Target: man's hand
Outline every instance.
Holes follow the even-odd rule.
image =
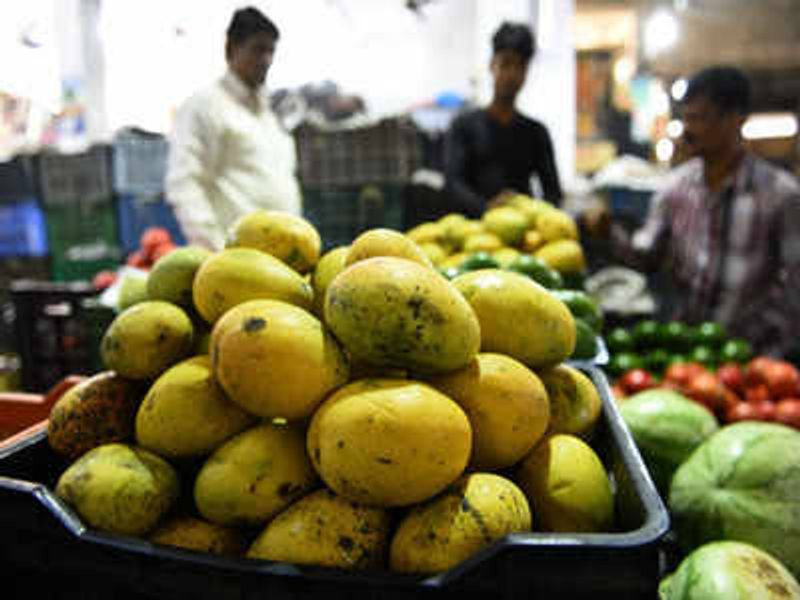
[[[583,217],[583,221],[584,227],[589,236],[597,238],[609,236],[611,223],[611,217],[608,208],[601,204],[596,204],[584,212]]]

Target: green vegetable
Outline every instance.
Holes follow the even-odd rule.
[[[750,360],[753,354],[751,345],[746,340],[739,338],[733,338],[724,343],[719,353],[720,363],[730,362],[745,363]]]
[[[586,272],[571,272],[562,274],[563,282],[563,287],[572,290],[584,290],[585,288]]]
[[[738,542],[722,541],[704,545],[685,558],[674,573],[663,580],[659,586],[659,600],[740,600],[769,599],[779,600],[800,598],[800,585],[788,570],[775,557],[752,545]]]
[[[694,330],[692,337],[694,345],[705,345],[717,349],[722,345],[726,338],[725,328],[720,324],[715,322],[707,321],[698,325]]]
[[[700,345],[693,348],[689,356],[692,361],[698,362],[708,367],[712,368],[716,366],[717,362],[717,357],[713,348],[705,345]]]
[[[623,352],[613,355],[611,358],[608,365],[608,370],[612,375],[617,376],[629,370],[643,367],[643,361],[636,355],[631,353]]]
[[[575,318],[576,334],[576,340],[575,349],[571,357],[574,359],[593,359],[597,352],[597,336],[594,329],[586,322],[580,318]]]
[[[659,344],[659,324],[653,320],[647,319],[637,322],[632,331],[632,334],[635,346],[639,349],[647,349]]]
[[[725,426],[702,443],[680,467],[672,479],[669,497],[670,512],[681,545],[690,550],[712,540],[735,540],[753,544],[775,556],[797,577],[800,572],[800,437],[800,432],[780,424],[750,421]]]
[[[658,489],[664,496],[668,495],[670,482],[675,471],[702,442],[718,429],[718,424],[715,418],[706,408],[676,392],[664,389],[652,389],[634,395],[625,401],[620,408],[621,416],[628,426],[639,450]]]
[[[603,324],[603,315],[598,304],[590,295],[585,292],[577,290],[553,290],[551,293],[565,303],[574,317],[581,319],[587,324],[596,332],[600,332]]]
[[[679,321],[672,321],[659,325],[659,337],[663,345],[667,348],[674,351],[681,351],[689,348],[689,327],[685,324]]]
[[[549,289],[558,289],[563,287],[563,280],[561,275],[542,261],[534,256],[527,254],[522,254],[513,261],[507,268],[508,270],[520,273],[529,277],[541,285]]]
[[[651,372],[659,374],[665,369],[669,361],[670,356],[668,352],[661,348],[657,348],[650,351],[644,358],[645,367]]]
[[[500,266],[497,260],[494,259],[491,254],[484,251],[480,251],[474,253],[466,258],[459,266],[462,272],[483,269],[499,268]]]
[[[606,342],[610,352],[615,353],[632,350],[634,347],[634,342],[632,336],[627,329],[620,327],[616,327],[610,331],[606,338]]]

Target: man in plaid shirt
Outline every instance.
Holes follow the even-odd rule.
[[[630,239],[620,227],[611,227],[613,245],[626,262],[652,266],[666,258],[677,291],[673,317],[692,323],[710,319],[725,324],[730,334],[748,339],[759,352],[785,356],[800,341],[800,184],[795,177],[749,152],[744,146],[740,132],[749,110],[749,83],[742,72],[732,67],[711,67],[700,72],[690,80],[683,102],[684,141],[691,158],[672,172],[662,190],[653,197],[645,224]]]

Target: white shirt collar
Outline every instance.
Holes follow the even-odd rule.
[[[242,81],[232,70],[228,69],[221,81],[224,88],[239,102],[256,113],[260,112],[269,106],[267,97],[263,92],[263,86],[254,91]]]

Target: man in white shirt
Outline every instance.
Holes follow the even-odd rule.
[[[251,7],[235,11],[227,31],[226,50],[228,72],[211,87],[195,94],[179,109],[171,142],[166,184],[168,201],[173,207],[188,242],[217,250],[224,246],[226,230],[238,217],[257,209],[272,209],[297,214],[301,212],[301,195],[296,176],[296,154],[293,138],[283,129],[271,109],[264,88],[267,72],[272,62],[279,35],[276,25],[259,11]]]

